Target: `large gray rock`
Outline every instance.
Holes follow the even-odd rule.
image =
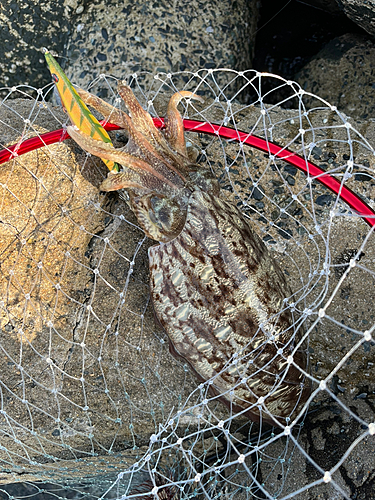
[[[162,72],[166,73],[203,68],[226,67],[241,70],[250,68],[254,49],[254,39],[258,16],[258,2],[241,0],[234,2],[230,0],[208,2],[199,0],[186,0],[172,4],[159,1],[147,3],[130,0],[120,3],[115,0],[98,0],[89,3],[80,15],[75,18],[75,23],[69,39],[67,53],[69,60],[68,76],[78,85],[86,85],[101,74],[110,74],[120,78],[135,72],[149,71],[153,73]]]
[[[336,14],[343,12],[355,23],[366,31],[371,35],[375,35],[375,5],[373,0],[306,0],[306,3],[315,7],[321,10]]]
[[[147,268],[147,244],[127,206],[116,198],[103,198],[95,185],[104,177],[100,162],[87,163],[74,145],[63,143],[28,153],[1,167],[1,245],[0,314],[1,344],[4,357],[0,370],[4,402],[0,416],[2,439],[0,459],[12,471],[53,475],[53,470],[43,472],[42,463],[55,460],[68,462],[74,459],[144,445],[162,422],[196,389],[196,383],[184,367],[170,356],[165,336],[155,322],[149,303]],[[16,100],[1,108],[1,123],[13,124],[2,128],[0,135],[2,145],[17,142],[25,125],[21,117],[26,115],[32,124],[33,134],[56,129],[65,118],[59,109],[33,108],[32,100]],[[75,478],[71,469],[58,466],[57,473],[62,477]],[[132,275],[133,265],[138,272]]]
[[[45,47],[60,56],[59,62],[63,68],[68,64],[68,74],[75,83],[85,86],[101,73],[109,73],[120,77],[137,71],[166,72],[200,68],[227,67],[238,69],[247,69],[251,67],[259,6],[256,0],[233,2],[229,0],[210,2],[196,0],[179,2],[174,5],[160,1],[147,3],[130,0],[120,3],[114,0],[99,0],[91,1],[65,0],[61,2],[42,0],[36,2],[5,0],[0,11],[0,57],[1,85],[10,86],[24,84],[42,88],[51,79],[40,48]]]
[[[348,34],[334,39],[325,46],[295,77],[305,91],[314,93],[334,104],[342,111],[348,115],[357,118],[375,117],[375,83],[374,79],[375,63],[375,44],[364,36]]]
[[[24,84],[40,87],[46,84],[50,79],[49,72],[45,64],[41,48],[45,46],[62,54],[72,25],[74,13],[74,1],[57,2],[52,0],[40,0],[36,1],[24,0],[15,1],[11,0],[5,0],[1,2],[0,15],[0,71],[1,77],[0,86],[6,85],[10,86]]]
[[[349,18],[357,24],[371,35],[374,36],[375,34],[375,5],[373,0],[336,0],[338,4]]]

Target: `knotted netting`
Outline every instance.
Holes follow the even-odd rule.
[[[0,109],[2,159],[9,159],[0,170],[1,271],[0,336],[1,369],[0,378],[0,499],[101,498],[265,498],[269,499],[368,498],[374,483],[375,456],[374,313],[375,258],[374,241],[374,125],[370,122],[354,122],[326,101],[277,76],[254,71],[206,70],[171,74],[133,74],[126,79],[143,107],[155,118],[163,117],[170,95],[184,89],[204,96],[205,104],[186,101],[181,107],[184,119],[193,121],[186,133],[187,145],[199,164],[206,164],[218,178],[226,199],[240,207],[255,232],[263,239],[286,275],[294,294],[281,305],[293,312],[295,332],[304,328],[312,392],[305,406],[306,415],[282,428],[256,424],[219,402],[209,390],[214,380],[198,381],[187,366],[170,355],[167,336],[154,318],[148,284],[148,248],[155,243],[145,237],[128,205],[126,194],[104,194],[97,188],[107,174],[105,165],[70,141],[47,141],[45,133],[66,127],[68,119],[59,106],[50,104],[54,86],[37,89],[27,86],[0,89],[3,97]],[[120,108],[115,78],[102,75],[87,90]],[[22,143],[36,136],[43,142],[35,149],[22,154]],[[127,137],[121,130],[111,133],[116,147],[124,147]],[[260,138],[261,150],[245,143]],[[233,355],[231,365],[241,361],[241,354]]]

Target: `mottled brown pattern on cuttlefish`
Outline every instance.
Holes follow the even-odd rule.
[[[302,392],[299,383],[303,383],[304,377],[298,369],[287,365],[285,357],[291,353],[292,345],[286,347],[291,337],[293,320],[290,313],[281,313],[283,298],[292,294],[282,274],[278,271],[276,280],[270,272],[270,265],[276,269],[276,264],[260,239],[255,234],[242,252],[235,249],[244,244],[243,236],[248,234],[244,228],[246,223],[237,209],[200,192],[191,195],[188,215],[183,232],[171,242],[149,249],[151,284],[155,310],[173,345],[174,352],[186,361],[195,371],[201,380],[213,377],[212,391],[219,395],[239,383],[242,377],[256,376],[250,383],[255,392],[249,387],[244,391],[243,385],[234,389],[233,402],[238,409],[245,409],[262,397],[266,398],[267,409],[283,423],[291,415],[290,406],[279,404],[278,400],[281,392],[297,400],[302,393],[301,403],[307,399],[308,389]],[[305,354],[299,351],[294,356],[300,366],[306,366]],[[228,367],[234,353],[244,358],[239,364]],[[258,419],[258,409],[249,412],[251,419]],[[173,286],[173,297],[167,294],[168,282]],[[282,383],[278,382],[288,366],[288,374]],[[276,354],[279,348],[285,348],[284,356]],[[257,329],[264,318],[264,332]],[[183,261],[181,266],[176,251],[180,251]],[[277,390],[275,399],[269,392],[273,389]],[[262,419],[272,421],[265,413]],[[199,240],[199,245],[191,244]],[[273,335],[276,339],[268,340]],[[221,237],[227,232],[226,238]]]
[[[125,170],[116,174],[110,174],[101,187],[106,191],[126,188],[129,193],[130,205],[146,234],[161,243],[149,249],[150,279],[151,292],[156,315],[169,336],[171,353],[187,362],[201,382],[211,379],[211,390],[234,411],[244,411],[251,420],[262,420],[273,424],[284,425],[298,416],[311,391],[303,373],[309,369],[304,345],[295,351],[295,345],[300,342],[303,334],[302,329],[296,330],[293,315],[285,307],[284,298],[291,297],[292,293],[280,268],[238,208],[221,198],[218,183],[204,166],[191,164],[186,152],[182,120],[176,106],[183,97],[202,99],[184,91],[172,97],[167,110],[167,127],[164,134],[154,127],[151,117],[139,104],[129,87],[121,83],[118,90],[130,113],[118,112],[98,98],[88,98],[89,104],[97,108],[110,122],[124,124],[129,136],[129,142],[121,152],[72,130],[73,138],[89,151],[122,164]],[[293,353],[294,364],[287,363],[287,357]]]

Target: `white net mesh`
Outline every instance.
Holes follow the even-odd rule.
[[[147,250],[153,243],[145,237],[123,196],[99,193],[97,187],[106,174],[105,165],[70,142],[53,144],[19,156],[0,166],[1,291],[0,458],[2,467],[0,499],[99,498],[265,498],[270,499],[369,498],[374,484],[375,457],[374,310],[375,249],[370,214],[367,221],[339,197],[347,187],[372,208],[375,195],[374,150],[367,137],[372,138],[371,123],[354,123],[321,98],[303,92],[297,84],[267,73],[206,70],[193,73],[131,75],[128,80],[141,104],[154,116],[164,116],[169,97],[177,90],[189,90],[204,96],[206,104],[184,103],[183,117],[224,126],[265,139],[301,156],[324,170],[319,176],[303,173],[271,152],[260,151],[238,141],[228,141],[217,135],[186,133],[187,144],[216,175],[227,198],[241,208],[281,265],[294,293],[283,302],[294,313],[296,330],[303,322],[308,340],[313,390],[304,422],[281,429],[254,424],[226,408],[209,394],[210,380],[199,384],[188,368],[168,354],[168,338],[154,319],[149,293]],[[50,85],[41,90],[26,86],[0,89],[4,97],[0,107],[1,148],[67,125],[68,121],[61,109],[48,103],[54,88]],[[101,75],[88,90],[120,107],[114,78]],[[329,191],[321,182],[329,175],[339,182],[339,194]],[[113,135],[116,146],[125,144],[122,131]]]

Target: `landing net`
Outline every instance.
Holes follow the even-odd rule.
[[[374,206],[375,190],[373,128],[371,123],[353,121],[320,97],[303,91],[296,82],[256,71],[204,70],[169,74],[133,74],[126,78],[142,105],[157,120],[164,116],[169,97],[178,90],[189,90],[203,96],[206,104],[182,103],[183,117],[195,124],[186,134],[189,150],[216,175],[228,200],[239,206],[280,264],[294,293],[282,304],[292,311],[299,329],[303,322],[308,342],[313,393],[306,405],[306,418],[282,429],[252,423],[223,406],[209,391],[212,381],[198,382],[187,366],[170,356],[167,336],[155,320],[149,295],[147,249],[155,243],[146,238],[126,202],[126,195],[104,194],[97,189],[107,172],[101,160],[91,157],[71,141],[49,144],[21,155],[23,141],[67,126],[67,117],[58,105],[51,105],[52,85],[39,89],[24,85],[1,89],[0,122],[0,149],[16,144],[10,161],[0,166],[0,464],[0,499],[124,498],[280,499],[351,498],[359,494],[368,499],[374,485],[375,456],[374,311],[375,286]],[[121,107],[114,77],[102,75],[87,89],[114,105]],[[121,148],[127,141],[121,130],[112,132],[114,145]],[[244,143],[250,136],[260,139],[266,148],[259,150]],[[199,132],[197,122],[212,125],[211,134]],[[225,127],[236,132],[231,139],[224,135]]]

